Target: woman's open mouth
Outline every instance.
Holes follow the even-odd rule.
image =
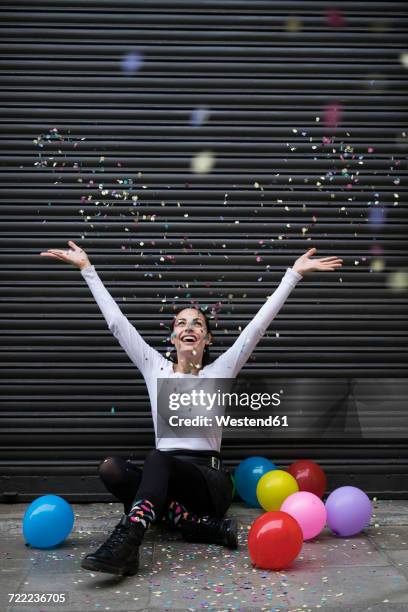
[[[181,338],[181,341],[188,344],[194,344],[197,340],[197,338],[193,335],[187,334]]]

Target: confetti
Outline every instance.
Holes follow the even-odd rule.
[[[121,61],[121,67],[123,71],[129,73],[134,74],[138,72],[143,64],[144,59],[142,54],[135,52],[130,52],[123,57]]]
[[[408,68],[408,53],[401,53],[399,57],[401,64],[406,68]]]
[[[199,126],[203,124],[203,123],[207,121],[210,115],[210,110],[206,107],[199,107],[192,110],[190,118],[190,124],[194,126]]]
[[[333,27],[340,27],[344,26],[345,22],[345,19],[343,14],[340,10],[336,9],[332,8],[334,9],[327,9],[325,12],[325,19],[328,26]]]
[[[341,121],[342,117],[342,108],[340,104],[334,103],[326,106],[323,113],[323,122],[326,127],[337,127]]]
[[[405,291],[408,287],[408,270],[399,270],[389,274],[387,280],[387,284],[390,289],[394,291]]]
[[[371,260],[371,267],[372,271],[377,272],[381,272],[383,271],[385,267],[385,263],[384,259],[378,258]]]
[[[302,27],[302,23],[300,19],[294,16],[287,19],[285,26],[286,31],[290,33],[295,33],[301,31]]]
[[[211,172],[213,168],[215,163],[215,159],[214,155],[212,151],[202,151],[197,155],[192,158],[191,163],[191,168],[193,172],[197,173],[201,173],[203,174]]]

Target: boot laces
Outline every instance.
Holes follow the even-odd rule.
[[[219,537],[223,537],[224,530],[223,527],[223,521],[217,518],[213,517],[204,517],[198,522],[187,522],[184,526],[185,531],[190,534],[200,538],[207,538],[209,537],[218,539]]]
[[[118,545],[122,544],[126,538],[127,533],[129,528],[119,523],[114,529],[111,535],[107,539],[100,547],[102,549],[107,549],[112,550]]]
[[[201,521],[200,520],[201,524],[206,525],[211,531],[217,530],[217,531],[222,527],[223,521],[217,518],[213,517],[204,517]]]

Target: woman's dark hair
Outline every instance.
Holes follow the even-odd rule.
[[[178,316],[183,310],[188,309],[192,309],[196,310],[202,314],[204,318],[206,325],[207,329],[207,333],[212,333],[211,325],[208,316],[205,311],[200,308],[190,305],[180,308],[175,314],[173,320],[171,324],[171,333],[173,333],[175,323]],[[211,362],[211,358],[209,349],[209,345],[205,345],[203,353],[202,364],[203,368]],[[171,357],[171,360],[175,363],[177,363],[177,352],[174,357]]]

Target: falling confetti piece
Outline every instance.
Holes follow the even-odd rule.
[[[375,272],[381,272],[384,270],[385,266],[385,262],[384,260],[380,258],[376,258],[371,261],[371,269]]]
[[[323,117],[323,122],[326,127],[337,127],[340,122],[342,117],[342,108],[340,104],[333,103],[326,106],[324,110]]]
[[[408,53],[402,53],[399,58],[402,65],[406,68],[408,68]]]
[[[328,26],[333,27],[340,27],[344,25],[345,23],[345,19],[342,12],[340,10],[336,9],[327,9],[325,12],[325,19]]]
[[[215,158],[213,152],[209,151],[203,151],[192,158],[191,163],[191,168],[193,172],[198,173],[203,173],[201,174],[207,173],[211,171],[215,163]]]
[[[197,126],[201,125],[206,121],[207,121],[210,115],[210,111],[208,108],[204,107],[200,107],[193,109],[193,110],[191,114],[190,121],[190,125]]]
[[[388,275],[387,284],[390,289],[394,291],[405,291],[408,287],[408,271],[404,270],[399,270]]]
[[[381,227],[385,222],[386,215],[386,211],[384,208],[376,207],[372,207],[369,211],[369,224],[375,227]]]
[[[287,32],[291,33],[295,33],[301,31],[302,27],[302,23],[300,19],[296,17],[289,17],[286,22],[285,28]]]
[[[143,57],[140,53],[134,52],[130,52],[123,57],[121,63],[122,70],[129,73],[135,73],[139,71],[143,63]]]

